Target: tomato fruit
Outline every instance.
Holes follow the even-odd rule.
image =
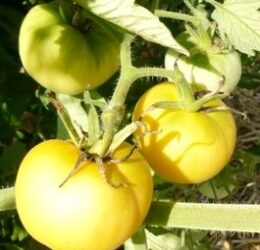
[[[58,2],[53,1],[51,2],[37,5],[30,10],[26,16],[20,28],[19,41],[19,51],[21,60],[26,71],[40,84],[46,88],[55,92],[73,95],[81,93],[86,89],[92,89],[98,87],[109,79],[119,68],[119,58],[120,42],[107,30],[102,29],[97,23],[92,23],[88,31],[82,31],[65,22],[62,18],[59,12]]]
[[[156,109],[145,112],[150,106],[156,102],[167,101],[176,101],[180,100],[177,90],[174,84],[169,82],[165,82],[156,85],[148,90],[137,102],[133,115],[133,120],[138,120],[141,115],[144,114],[143,121],[146,126],[141,126],[134,135],[142,153],[156,173],[170,181],[178,183],[199,183],[207,180],[219,173],[229,161],[234,149],[236,140],[236,126],[231,112],[226,110],[219,110],[203,112],[190,112],[182,110]],[[215,99],[206,103],[203,108],[210,108],[219,105],[225,105],[220,99]]]
[[[149,165],[137,150],[126,160],[120,163],[105,163],[106,172],[108,180],[112,185],[107,184],[99,171],[96,163],[88,161],[82,162],[80,168],[63,186],[59,187],[75,164],[81,152],[75,145],[68,141],[54,140],[48,140],[37,145],[26,155],[19,169],[15,186],[16,205],[19,216],[26,230],[37,240],[52,249],[57,250],[111,250],[118,247],[138,229],[147,213],[151,202],[153,185]],[[114,153],[114,158],[119,159],[128,154],[131,148],[129,144],[124,143]],[[125,186],[115,187],[111,185],[119,186],[121,183]]]
[[[165,57],[165,67],[168,69],[174,69],[176,62],[179,69],[183,74],[187,82],[191,84],[198,89],[205,89],[211,91],[217,90],[220,86],[220,82],[224,80],[224,85],[218,90],[226,93],[230,93],[237,85],[241,77],[242,71],[241,60],[239,55],[236,51],[220,52],[206,51],[202,51],[196,50],[196,53],[191,53],[191,56],[189,58],[184,56],[180,57],[175,51],[169,50]],[[182,33],[177,39],[182,45],[189,49],[193,47],[194,43],[191,37],[186,33]]]

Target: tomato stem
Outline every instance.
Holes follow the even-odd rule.
[[[170,18],[190,22],[195,25],[197,26],[198,25],[201,23],[201,20],[198,18],[191,15],[176,12],[161,10],[156,10],[155,13],[155,15],[159,17]]]
[[[194,94],[190,85],[188,84],[183,75],[177,68],[173,71],[174,70],[168,70],[161,68],[152,68],[146,67],[148,68],[143,67],[145,68],[140,68],[136,69],[136,73],[138,77],[138,78],[148,76],[146,75],[160,77],[168,78],[172,79],[170,80],[175,83],[179,93],[181,101],[182,102],[184,106],[183,108],[185,109],[191,106],[191,104],[195,101],[194,96]]]
[[[130,88],[133,83],[139,78],[149,76],[153,76],[166,78],[170,78],[176,83],[180,96],[181,102],[185,103],[184,104],[184,108],[189,108],[194,101],[194,97],[190,85],[186,81],[183,76],[181,72],[177,70],[169,70],[162,68],[145,67],[137,68],[132,65],[131,58],[131,43],[134,38],[133,36],[127,34],[121,46],[120,54],[121,66],[121,73],[117,84],[111,99],[106,109],[102,114],[103,131],[103,135],[101,139],[90,148],[89,153],[102,157],[106,155],[121,122],[124,114],[125,106],[125,101]]]
[[[103,113],[102,116],[103,127],[104,131],[103,136],[89,151],[90,153],[95,154],[101,157],[107,154],[107,152],[115,134],[117,131],[123,117],[124,111],[124,105],[129,89],[131,85],[137,78],[134,68],[131,61],[131,43],[134,37],[130,35],[126,35],[124,40],[121,46],[120,54],[121,66],[121,73],[116,87],[112,97],[107,107]]]
[[[149,225],[154,225],[166,228],[180,228],[191,229],[210,230],[227,231],[250,232],[260,232],[259,221],[260,206],[255,204],[212,204],[204,203],[162,202],[153,202],[145,222]]]

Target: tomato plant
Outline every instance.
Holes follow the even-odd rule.
[[[38,83],[55,92],[73,95],[81,93],[86,89],[92,89],[98,87],[106,81],[118,70],[119,64],[119,51],[120,43],[113,35],[111,30],[105,30],[96,23],[90,21],[82,27],[73,26],[66,22],[59,12],[59,5],[57,0],[52,2],[38,5],[32,8],[26,16],[22,24],[19,37],[19,51],[22,62],[25,69]]]
[[[23,224],[30,234],[40,242],[55,250],[88,249],[114,249],[119,246],[136,231],[141,224],[150,206],[152,195],[152,181],[149,166],[140,154],[136,150],[129,159],[120,163],[112,164],[106,163],[105,167],[107,179],[110,184],[106,183],[99,171],[96,163],[89,161],[82,162],[80,169],[62,186],[60,186],[76,162],[82,152],[69,141],[53,140],[48,140],[37,145],[26,155],[19,170],[15,186],[17,210]],[[129,153],[131,146],[124,143],[114,154],[115,159],[120,159]]]
[[[260,46],[259,23],[259,5],[256,1],[208,0],[201,1],[189,0],[180,1],[140,0],[135,1],[79,0],[2,0],[0,6],[0,129],[0,168],[0,249],[40,250],[93,249],[115,250],[119,245],[126,250],[169,249],[207,249],[224,248],[229,244],[235,248],[256,242],[256,233],[260,232],[259,221],[259,139],[259,87],[259,56]],[[240,232],[252,232],[252,241],[249,236],[242,242]],[[235,115],[238,131],[236,147],[236,127],[230,109]],[[151,180],[149,163],[156,172]],[[126,141],[136,140],[138,145],[128,145]],[[172,82],[158,84],[162,78]],[[243,74],[241,78],[241,60],[243,65]]]
[[[191,84],[198,89],[205,89],[210,91],[214,91],[218,90],[223,92],[230,93],[237,85],[241,77],[242,69],[240,55],[234,50],[221,50],[216,47],[211,47],[207,49],[203,50],[199,48],[199,45],[196,45],[194,39],[186,32],[180,34],[177,38],[179,42],[188,48],[193,50],[190,57],[180,56],[176,52],[172,51],[168,51],[165,58],[165,67],[169,69],[174,69],[176,63],[183,74],[187,82]]]
[[[154,103],[162,101],[176,101],[180,99],[174,83],[164,82],[149,89],[138,101],[134,110],[133,119],[138,120],[144,113],[143,120],[144,125],[135,133],[135,137],[140,147],[141,151],[156,173],[168,180],[179,183],[197,183],[205,181],[214,176],[222,170],[230,159],[233,152],[236,140],[236,128],[234,119],[230,111],[213,109],[217,107],[226,107],[219,99],[215,99],[203,105],[203,109],[209,109],[208,111],[188,112],[184,110],[158,109],[147,111]]]

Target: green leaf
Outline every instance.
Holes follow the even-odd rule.
[[[12,241],[17,241],[21,242],[22,241],[27,237],[28,237],[28,233],[27,232],[22,226],[15,223],[14,222],[13,232],[11,236]]]
[[[15,142],[7,146],[0,157],[0,173],[11,171],[15,170],[20,163],[22,159],[26,153],[26,145],[18,141]]]
[[[204,0],[210,3],[215,6],[215,10],[212,14],[212,18],[217,22],[220,33],[223,39],[226,36],[232,45],[238,50],[243,53],[250,55],[254,55],[254,51],[260,51],[260,14],[259,10],[260,6],[260,0],[227,0],[222,4],[217,2],[213,0]]]
[[[216,179],[206,182],[201,185],[198,190],[205,196],[211,199],[215,199],[217,200],[222,199],[230,195],[232,191],[235,187],[233,184],[228,184],[227,186],[221,185],[218,183]]]
[[[14,187],[12,187],[8,188],[0,189],[0,212],[10,210],[12,210],[16,208],[15,201],[15,192]]]
[[[171,233],[167,233],[160,235],[155,235],[153,234],[147,230],[145,231],[147,239],[148,249],[152,249],[169,250],[189,250],[183,246],[182,245],[181,238]]]
[[[145,231],[143,227],[141,227],[132,237],[125,242],[124,246],[124,250],[147,250],[146,236]]]
[[[57,133],[56,135],[57,139],[65,140],[70,139],[69,133],[68,132],[62,121],[63,120],[59,117],[61,116],[57,116]]]
[[[140,125],[139,126],[138,122],[134,122],[129,124],[122,129],[116,133],[110,146],[108,151],[110,152],[114,152],[116,148],[117,148],[132,134],[137,130]]]
[[[79,141],[84,137],[88,130],[88,122],[85,110],[84,109],[81,105],[82,101],[80,98],[72,96],[61,94],[56,94],[56,98],[60,101],[65,108],[66,109],[59,110],[59,115],[71,137],[75,137],[74,140]]]
[[[90,146],[97,142],[101,135],[101,131],[100,122],[99,116],[96,109],[94,105],[91,97],[89,92],[85,90],[84,94],[84,98],[87,111],[88,123],[88,134],[89,146]]]
[[[133,0],[94,0],[90,1],[86,0],[76,0],[76,2],[85,8],[89,9],[93,13],[98,16],[105,19],[110,22],[116,25],[121,27],[129,32],[140,36],[146,40],[152,42],[159,44],[163,46],[171,48],[183,54],[189,55],[189,52],[176,41],[173,37],[169,29],[160,21],[158,17],[151,12],[145,8],[139,5],[135,4]]]
[[[199,185],[198,189],[202,194],[211,199],[213,199],[217,200],[222,199],[232,194],[232,192],[235,188],[236,187],[237,175],[234,169],[233,170],[230,166],[226,166],[219,174],[210,180],[203,183]]]
[[[104,97],[100,95],[97,91],[93,90],[89,91],[89,92],[93,105],[101,109],[102,110],[104,110],[106,107],[107,103]]]
[[[197,4],[199,5],[195,8],[188,0],[184,0],[185,5],[187,6],[193,15],[193,16],[197,17],[201,21],[201,25],[206,29],[210,26],[210,23],[207,17],[208,16],[208,12],[205,9],[205,5],[201,4]]]
[[[7,250],[26,250],[23,248],[18,246],[18,245],[11,243],[0,243],[0,249]]]
[[[169,232],[163,233],[156,235],[146,229],[140,228],[138,232],[130,239],[125,242],[124,247],[125,250],[146,250],[150,249],[171,250],[188,250],[188,248],[184,246],[181,238],[174,234]]]

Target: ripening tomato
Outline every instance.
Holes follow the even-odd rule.
[[[169,82],[164,82],[149,89],[137,102],[133,115],[133,120],[138,120],[141,115],[144,114],[143,121],[145,125],[139,128],[134,135],[142,153],[156,173],[170,181],[178,183],[199,183],[207,180],[219,173],[229,161],[234,150],[236,139],[236,126],[231,112],[227,110],[213,110],[193,112],[189,112],[182,110],[159,109],[159,108],[145,112],[150,106],[156,102],[167,101],[179,101],[179,96],[177,90],[174,84]],[[218,99],[215,99],[203,105],[203,109],[221,105],[225,107],[224,103]]]
[[[24,227],[35,239],[54,250],[111,250],[117,248],[128,238],[133,235],[143,221],[148,211],[151,202],[153,186],[149,165],[137,150],[125,161],[117,163],[105,163],[107,179],[112,185],[107,184],[100,173],[96,163],[87,160],[81,163],[80,168],[62,187],[60,185],[74,166],[81,152],[75,145],[68,141],[54,140],[48,140],[37,145],[26,155],[19,169],[15,186],[15,193],[17,210]],[[119,159],[129,154],[131,147],[128,143],[124,143],[114,152],[114,158]]]
[[[191,57],[180,56],[172,50],[168,51],[165,57],[165,67],[168,69],[174,70],[176,63],[179,69],[183,74],[187,82],[191,84],[198,89],[205,89],[210,91],[214,91],[218,90],[226,93],[230,93],[237,85],[241,77],[242,72],[242,68],[240,56],[235,50],[218,52],[214,52],[214,50],[200,51],[197,48],[196,53],[191,53]],[[195,45],[193,39],[185,32],[180,34],[177,39],[180,43],[187,48],[190,49]],[[224,84],[222,87],[221,84],[222,81]]]
[[[90,28],[86,30],[80,30],[66,23],[62,18],[59,12],[58,0],[51,2],[37,5],[30,10],[26,16],[21,26],[19,37],[19,51],[22,63],[25,69],[33,79],[46,88],[55,92],[73,95],[81,93],[86,89],[92,89],[98,87],[109,79],[119,68],[119,58],[120,42],[111,34],[110,30],[105,30],[96,23],[91,23]]]

